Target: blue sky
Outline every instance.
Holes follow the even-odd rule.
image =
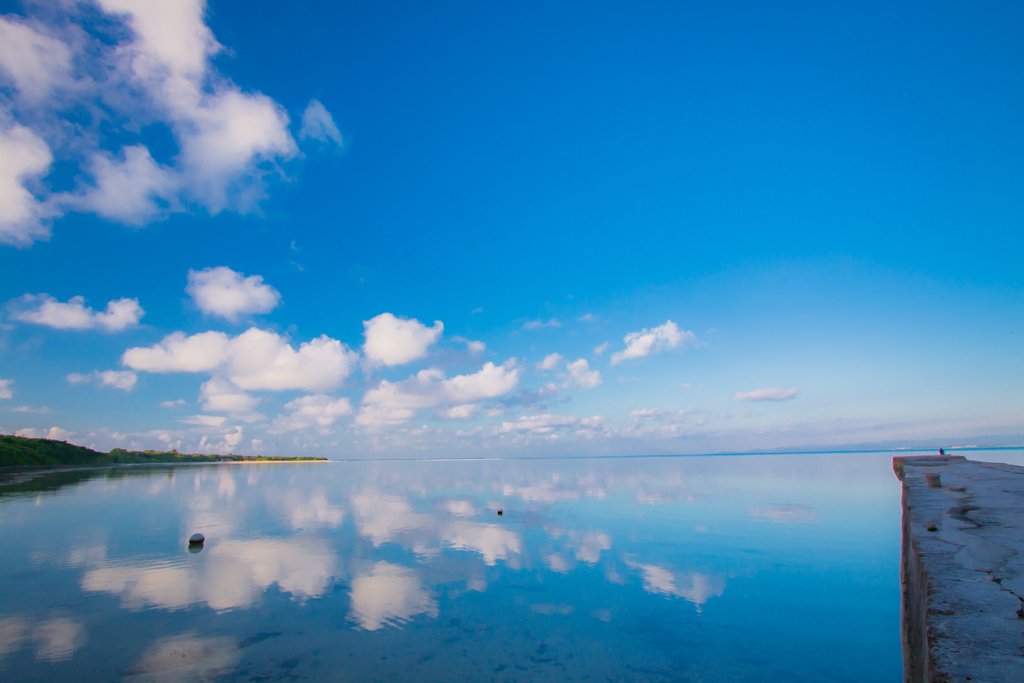
[[[43,1],[0,4],[0,430],[95,446],[346,456],[692,453],[925,440],[943,442],[1024,435],[1023,165],[1022,7],[1017,3],[648,3],[641,8],[609,3],[358,3],[166,0]]]

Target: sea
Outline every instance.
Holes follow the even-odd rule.
[[[0,488],[0,681],[851,681],[902,681],[900,618],[901,485],[892,472],[892,456],[920,453],[890,452],[497,460],[390,460],[120,467],[57,471]],[[970,459],[1022,463],[1024,450],[960,451]],[[201,546],[188,543],[195,532],[206,537]]]

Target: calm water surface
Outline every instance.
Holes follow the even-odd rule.
[[[7,680],[293,680],[900,681],[902,672],[899,626],[900,487],[891,470],[891,453],[508,461],[353,462],[120,468],[48,475],[18,487],[0,487],[0,678]],[[186,538],[197,530],[208,537],[202,552],[189,553]]]

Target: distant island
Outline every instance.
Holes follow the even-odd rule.
[[[105,453],[57,440],[0,435],[0,467],[42,467],[129,464],[161,464],[223,462],[286,462],[327,461],[322,457],[293,457],[204,454],[182,454],[175,450],[165,451],[133,451],[117,448]]]

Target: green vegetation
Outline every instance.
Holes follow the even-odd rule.
[[[327,458],[301,457],[246,456],[240,455],[182,454],[175,451],[133,451],[117,448],[105,453],[60,441],[0,435],[0,467],[20,466],[43,467],[123,464],[194,463],[227,461],[244,462],[272,462],[323,461]]]

